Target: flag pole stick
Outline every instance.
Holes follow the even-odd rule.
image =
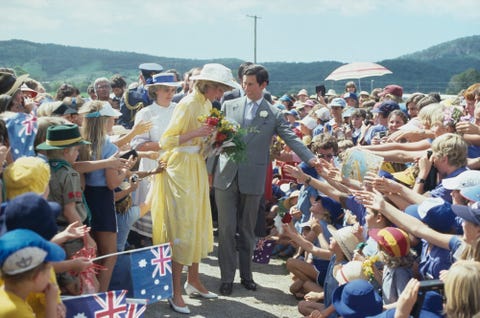
[[[154,248],[162,245],[166,243],[162,243],[162,244],[155,245],[141,248],[130,250],[129,250],[118,252],[107,254],[91,259],[92,262],[100,260],[106,258],[110,257],[115,256],[132,253],[134,252],[146,250]]]

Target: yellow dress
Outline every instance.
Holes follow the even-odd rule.
[[[151,201],[152,206],[151,210],[153,225],[153,244],[168,242],[172,244],[172,257],[174,261],[186,265],[197,263],[208,255],[213,249],[213,233],[208,180],[205,158],[201,155],[204,145],[203,138],[194,138],[183,144],[179,145],[179,136],[187,132],[198,128],[202,125],[198,120],[199,116],[208,115],[212,107],[212,103],[197,91],[186,97],[176,106],[167,128],[160,140],[160,145],[165,152],[161,157],[168,164],[165,171],[155,176]]]

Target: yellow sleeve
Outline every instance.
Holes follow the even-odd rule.
[[[37,318],[44,318],[45,316],[45,305],[46,307],[45,298],[45,294],[43,293],[30,293],[27,297],[26,301],[30,306],[33,310],[33,311],[36,315]],[[57,303],[61,303],[62,302],[60,296],[60,289],[57,282],[55,272],[52,266],[50,269],[50,282],[54,284],[58,287],[58,290]]]

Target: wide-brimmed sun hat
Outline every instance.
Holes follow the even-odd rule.
[[[357,279],[336,288],[333,293],[332,298],[332,302],[337,313],[346,318],[359,317],[365,317],[379,314],[382,312],[383,306],[382,297],[376,292],[374,287],[370,283],[365,280]]]
[[[215,63],[210,63],[204,65],[200,73],[200,74],[191,77],[192,80],[202,80],[211,81],[223,84],[232,88],[240,88],[239,84],[235,81],[230,69],[221,64]]]
[[[80,133],[78,126],[75,124],[71,124],[69,125],[57,125],[48,127],[46,135],[46,141],[38,145],[35,149],[42,150],[49,150],[62,149],[85,144],[90,144],[90,142],[83,139]]]
[[[358,238],[353,234],[353,226],[346,226],[341,228],[337,230],[334,226],[329,224],[327,227],[332,236],[340,247],[346,258],[350,261],[353,257],[354,251],[359,242]]]

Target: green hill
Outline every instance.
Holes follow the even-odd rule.
[[[25,72],[43,83],[49,90],[54,90],[64,81],[76,86],[83,92],[95,78],[103,76],[108,77],[117,73],[122,75],[129,81],[137,81],[138,65],[145,62],[158,62],[167,69],[173,68],[182,73],[192,68],[211,62],[221,63],[235,71],[243,61],[231,58],[210,60],[182,59],[156,56],[131,52],[123,52],[67,46],[55,44],[43,44],[20,40],[0,41],[0,67],[13,67],[20,73]],[[480,36],[472,36],[447,42],[408,55],[377,62],[391,70],[393,74],[377,77],[362,79],[360,85],[362,89],[369,90],[373,87],[382,87],[393,82],[402,86],[406,92],[419,91],[427,92],[434,91],[445,92],[451,77],[472,68],[480,71]],[[264,63],[271,75],[269,90],[275,95],[280,95],[286,92],[295,93],[301,88],[306,88],[312,94],[316,85],[322,84],[341,92],[346,81],[333,82],[333,81],[324,82],[325,77],[343,63],[332,61],[302,63],[268,62]]]

